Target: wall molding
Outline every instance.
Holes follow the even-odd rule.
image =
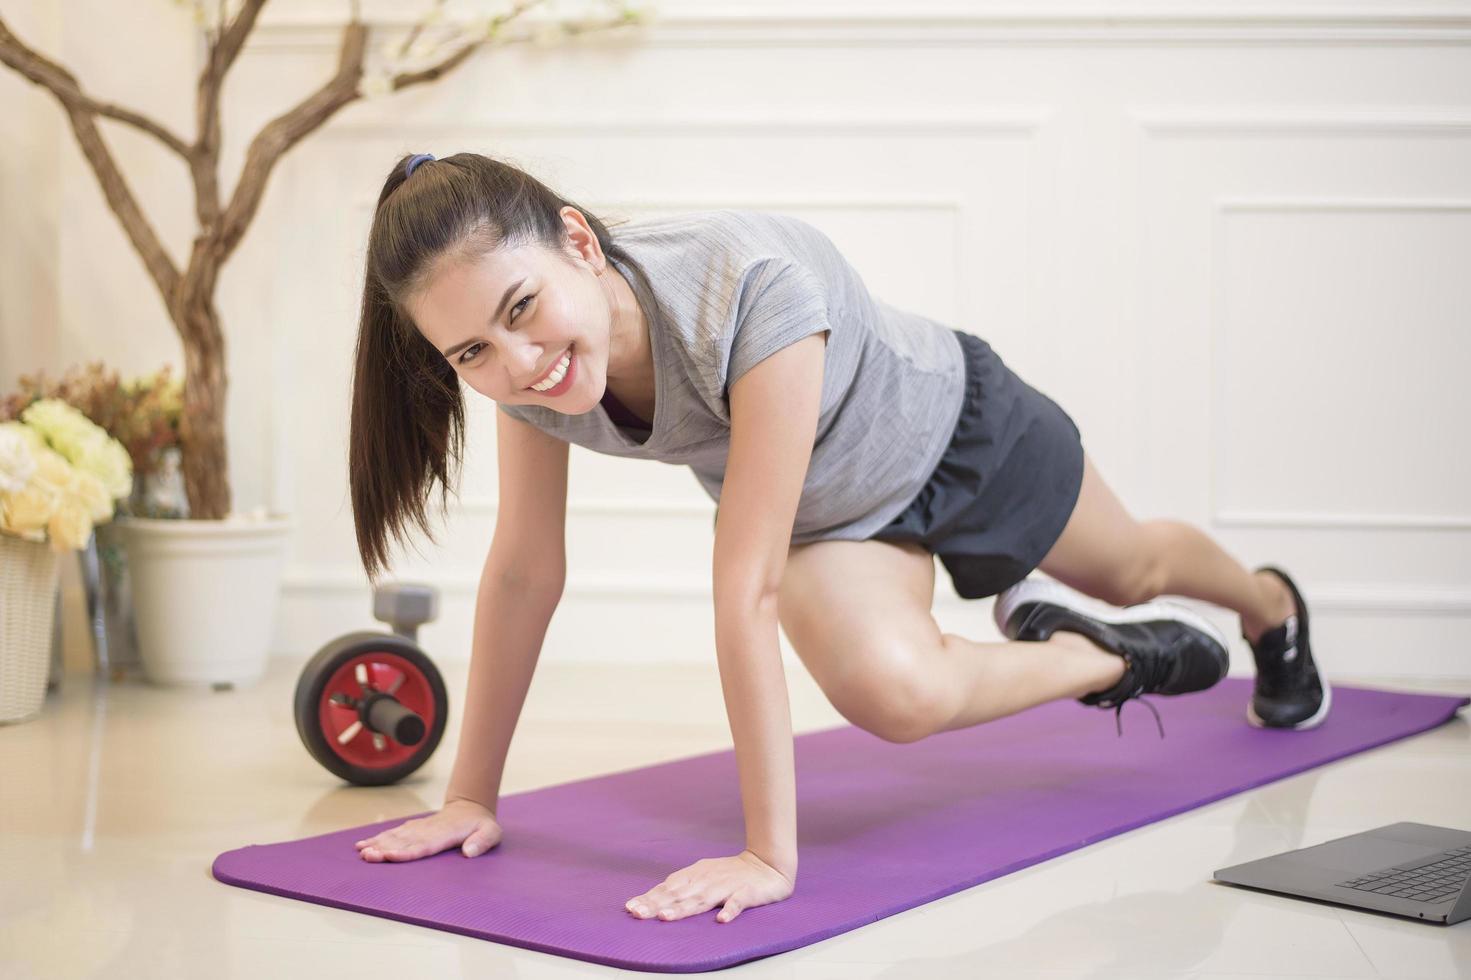
[[[616,572],[570,574],[564,589],[564,599],[572,598],[707,601],[712,597],[709,583],[693,582],[687,574],[628,573]],[[362,598],[372,591],[362,570],[350,565],[299,565],[287,567],[282,579],[282,591],[285,596],[314,597],[347,595]],[[430,585],[447,597],[474,598],[479,584],[479,569],[466,569],[462,573],[437,571],[405,571],[386,580]]]
[[[1416,199],[1288,196],[1282,197],[1218,197],[1211,218],[1212,261],[1211,306],[1208,317],[1211,380],[1209,410],[1212,447],[1208,487],[1210,521],[1217,526],[1279,529],[1402,530],[1471,531],[1471,514],[1434,514],[1309,511],[1266,511],[1222,505],[1219,475],[1233,465],[1225,454],[1224,421],[1231,413],[1225,402],[1221,322],[1222,285],[1219,280],[1225,237],[1224,220],[1234,214],[1444,212],[1471,212],[1471,199]]]
[[[968,109],[931,109],[881,115],[850,110],[799,111],[775,115],[767,110],[693,112],[682,110],[658,116],[603,113],[581,116],[515,115],[467,120],[408,120],[362,112],[333,119],[322,132],[337,136],[369,134],[378,135],[409,133],[419,138],[445,134],[537,137],[546,135],[594,138],[641,136],[694,139],[714,136],[847,138],[881,136],[945,138],[1004,137],[1031,137],[1047,124],[1057,110],[1047,105],[1015,105]]]
[[[1406,586],[1385,584],[1325,583],[1307,589],[1314,610],[1333,614],[1456,617],[1471,616],[1471,589],[1446,585]],[[712,596],[710,582],[683,574],[605,572],[601,573],[571,573],[564,588],[563,601],[578,599],[630,599],[709,603]],[[360,600],[371,591],[364,574],[352,566],[296,564],[285,570],[282,582],[282,598],[349,598]],[[469,569],[463,574],[435,571],[394,576],[392,580],[435,586],[445,598],[473,599],[478,589],[478,573]],[[956,597],[937,580],[935,606],[953,607],[973,606],[975,602]]]
[[[980,9],[934,4],[893,9],[868,4],[685,4],[663,9],[656,3],[649,23],[611,36],[593,35],[564,43],[562,47],[699,47],[960,47],[986,45],[1119,45],[1203,43],[1214,44],[1443,44],[1471,44],[1471,15],[1433,7],[1401,9],[1389,4],[1328,8],[1316,6],[1242,8],[1224,3],[1192,11],[1155,7],[1122,6],[1083,11],[1074,6],[1010,6]],[[321,0],[285,8],[268,8],[249,44],[252,49],[336,49],[345,8],[340,2]],[[377,27],[402,30],[416,22],[414,15],[386,2],[365,3],[364,19]]]
[[[1306,212],[1409,212],[1471,211],[1471,199],[1398,198],[1286,197],[1233,197],[1217,199],[1218,210],[1222,212],[1256,212],[1279,213]]]
[[[600,497],[568,499],[566,511],[569,516],[590,517],[658,517],[712,519],[715,512],[715,503],[707,498],[695,498],[687,501],[677,500]],[[461,511],[479,516],[496,514],[498,510],[498,497],[491,495],[477,494],[461,497]]]
[[[1325,529],[1382,530],[1471,531],[1471,516],[1447,515],[1378,514],[1333,512],[1275,512],[1226,509],[1215,511],[1211,517],[1212,524],[1221,527],[1260,528],[1305,530]]]
[[[1158,105],[1129,107],[1127,111],[1144,143],[1152,139],[1297,138],[1471,138],[1471,112],[1459,107],[1407,106],[1393,110],[1303,106],[1269,109],[1241,106],[1204,107]],[[1219,374],[1217,366],[1219,347],[1220,257],[1224,215],[1234,212],[1451,211],[1471,210],[1471,201],[1453,198],[1317,197],[1263,195],[1218,197],[1211,217],[1212,265],[1207,326],[1211,361],[1211,384],[1208,426],[1213,447],[1221,446]],[[1261,511],[1220,505],[1216,474],[1220,468],[1217,450],[1209,454],[1211,470],[1207,478],[1207,512],[1213,525],[1223,527],[1312,530],[1317,529],[1419,531],[1462,531],[1471,529],[1471,515],[1434,515]],[[1140,216],[1140,228],[1147,226],[1147,218]],[[1344,608],[1360,602],[1354,597]]]
[[[1471,112],[1459,107],[1423,106],[1405,106],[1388,113],[1382,108],[1360,109],[1306,106],[1265,109],[1258,107],[1227,107],[1203,108],[1158,106],[1130,108],[1128,114],[1146,135],[1174,138],[1271,137],[1333,136],[1340,137],[1383,137],[1406,136],[1463,138],[1471,134]]]

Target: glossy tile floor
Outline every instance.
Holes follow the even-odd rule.
[[[69,675],[36,721],[0,728],[0,977],[384,977],[595,977],[625,971],[223,885],[208,873],[217,853],[247,844],[280,841],[432,809],[441,801],[457,737],[455,721],[429,764],[407,783],[381,789],[345,788],[314,763],[299,743],[289,708],[301,660],[282,660],[252,689],[220,693],[164,690],[133,681],[101,685],[86,675]],[[1436,926],[1211,884],[1213,869],[1402,819],[1471,828],[1471,721],[1464,712],[1445,727],[1151,825],[808,947],[721,971],[725,975],[796,978],[1325,977],[1471,978],[1471,924]],[[729,747],[716,667],[584,666],[543,662],[513,744],[504,793]],[[800,732],[844,723],[801,669],[788,671],[795,726]],[[1395,689],[1468,692],[1471,684],[1394,678],[1373,683]],[[453,704],[459,705],[464,667],[446,669]]]

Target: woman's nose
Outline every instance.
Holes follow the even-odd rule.
[[[519,367],[515,380],[526,385],[535,380],[535,375],[541,360],[541,351],[539,347],[526,347],[522,348],[517,354],[513,362]]]

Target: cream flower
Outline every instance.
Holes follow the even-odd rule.
[[[45,540],[43,532],[57,508],[60,494],[45,484],[34,483],[22,490],[0,494],[0,531],[18,535],[34,540]]]
[[[105,433],[76,409],[60,399],[49,398],[36,401],[23,411],[20,417],[22,421],[40,433],[52,447],[70,459],[74,450],[100,433],[105,437]]]
[[[77,550],[85,547],[93,529],[93,523],[84,504],[78,498],[65,498],[53,514],[48,524],[48,531],[54,551]]]
[[[37,472],[33,482],[42,483],[54,493],[60,492],[71,480],[74,470],[64,457],[49,447],[43,446],[34,451],[37,467]]]
[[[37,466],[31,440],[25,435],[30,432],[29,427],[17,422],[0,423],[0,492],[14,492],[23,489],[35,474]]]
[[[103,482],[85,470],[73,467],[63,456],[37,437],[38,446],[30,447],[35,467],[27,483],[17,491],[0,493],[0,531],[39,541],[49,540],[55,551],[84,548],[95,523],[111,518],[113,511],[112,498]]]
[[[132,462],[126,449],[116,440],[110,437],[103,440],[95,440],[85,445],[73,462],[83,473],[96,480],[103,488],[108,498],[120,499],[130,496],[133,485]],[[110,512],[110,499],[107,503]]]
[[[77,501],[89,515],[89,519],[95,523],[104,523],[112,518],[114,511],[113,499],[107,488],[99,479],[88,472],[74,469],[72,480],[68,486],[66,492],[70,499]]]
[[[30,406],[20,415],[26,426],[38,432],[52,448],[73,465],[100,481],[111,498],[121,498],[130,495],[132,487],[132,462],[124,447],[74,407],[58,399],[41,399]],[[68,476],[55,481],[64,486],[71,482]]]

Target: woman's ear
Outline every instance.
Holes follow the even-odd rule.
[[[565,205],[560,212],[570,243],[570,247],[577,258],[591,266],[595,273],[601,274],[601,268],[606,262],[596,235],[578,210],[570,205]]]

